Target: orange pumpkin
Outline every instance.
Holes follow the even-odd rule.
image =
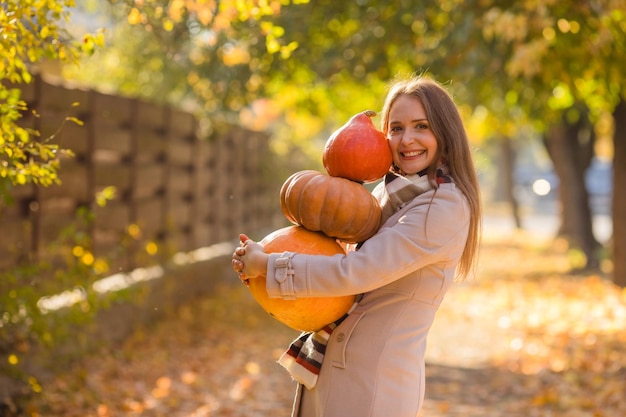
[[[265,311],[282,323],[294,329],[302,331],[316,331],[340,318],[348,311],[355,301],[355,296],[301,298],[293,300],[286,300],[279,298],[269,298],[266,291],[266,276],[261,276],[249,280],[249,288],[254,298]],[[342,247],[333,239],[319,232],[310,231],[300,226],[290,226],[277,230],[263,238],[260,243],[264,245],[265,253],[277,253],[289,251],[305,254],[314,254],[331,255],[345,253]]]
[[[365,111],[354,116],[345,124],[331,135],[327,141],[323,153],[323,165],[330,176],[342,177],[358,182],[373,182],[383,177],[389,170],[392,164],[392,155],[385,135],[373,125],[371,118],[377,114],[372,111]]]
[[[381,216],[381,209],[379,203],[368,190],[359,183],[343,178],[329,176],[313,170],[306,170],[297,172],[288,178],[281,188],[280,197],[281,208],[286,218],[293,223],[303,226],[311,231],[320,231],[327,235],[349,243],[355,243],[363,241],[374,235],[380,226]]]

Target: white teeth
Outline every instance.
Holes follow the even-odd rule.
[[[416,151],[406,152],[402,154],[406,157],[409,157],[418,156],[424,153],[425,151],[423,150],[421,151]]]

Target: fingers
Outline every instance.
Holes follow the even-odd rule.
[[[242,273],[243,269],[244,269],[244,265],[242,261],[237,259],[232,259],[232,265],[234,270],[238,273]]]
[[[233,268],[238,275],[240,280],[247,286],[249,286],[249,279],[245,278],[245,273],[243,272],[245,268],[245,264],[242,258],[246,255],[246,245],[250,242],[254,242],[245,234],[243,233],[239,235],[240,242],[240,246],[236,248],[233,254],[232,259],[232,264]]]
[[[241,242],[241,246],[237,247],[234,252],[232,256],[232,266],[234,270],[237,274],[239,278],[244,285],[249,286],[249,280],[245,276],[244,272],[245,265],[241,257],[245,256],[246,253],[245,244],[249,239],[244,233],[240,235]]]
[[[249,286],[249,279],[246,278],[245,275],[243,271],[244,267],[244,263],[241,260],[233,258],[232,261],[232,265],[234,270],[237,274],[239,278],[244,285]]]

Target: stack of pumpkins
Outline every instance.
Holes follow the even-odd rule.
[[[380,226],[381,209],[377,201],[362,184],[378,180],[388,172],[392,162],[391,152],[384,134],[375,128],[370,118],[377,114],[372,111],[365,111],[354,116],[344,125],[333,133],[327,141],[323,153],[323,163],[328,175],[314,170],[306,170],[295,173],[286,180],[280,190],[280,204],[284,215],[293,225],[278,230],[263,238],[261,243],[268,254],[287,251],[308,254],[332,255],[344,253],[345,244],[361,242],[375,234]],[[278,298],[268,298],[265,276],[250,280],[249,290],[262,308],[277,320],[294,329],[305,331],[315,331],[343,316],[354,303],[355,296],[301,298],[293,300],[285,300]]]

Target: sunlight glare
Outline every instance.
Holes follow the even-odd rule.
[[[522,348],[524,343],[522,338],[521,338],[517,337],[519,338],[515,338],[510,342],[510,346],[512,350],[518,351]]]
[[[540,196],[545,196],[549,194],[551,190],[551,186],[549,182],[547,180],[543,179],[539,179],[535,181],[534,180],[532,187],[534,193]]]
[[[501,329],[506,329],[511,327],[512,321],[510,317],[508,316],[501,316],[498,320],[498,327],[503,328]]]

